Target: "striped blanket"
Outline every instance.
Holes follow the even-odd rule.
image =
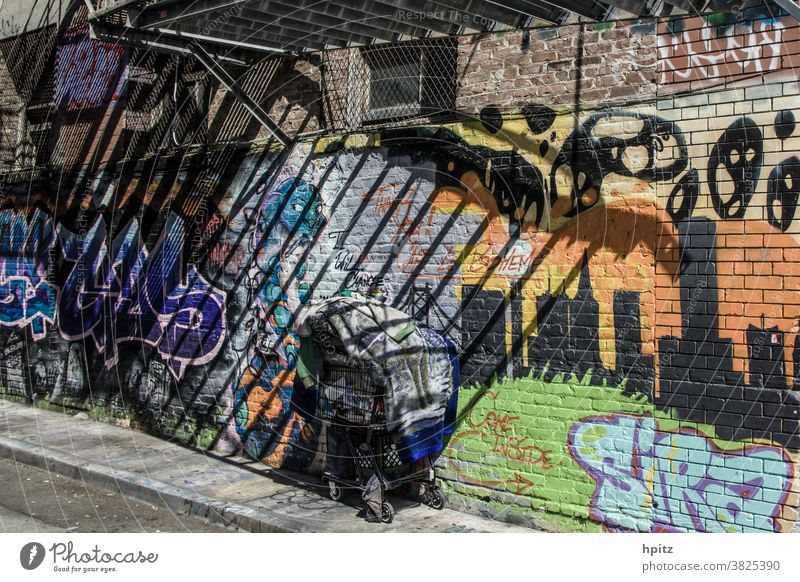
[[[459,368],[455,348],[451,342],[430,329],[414,325],[409,316],[397,310],[361,296],[353,295],[349,297],[336,297],[312,304],[299,315],[298,330],[301,337],[314,339],[324,357],[330,346],[352,358],[351,365],[369,369],[373,379],[383,385],[387,428],[403,461],[407,464],[441,451],[446,437],[453,432],[456,414]]]

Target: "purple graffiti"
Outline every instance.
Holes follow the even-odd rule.
[[[574,424],[568,433],[569,453],[594,481],[596,486],[591,503],[591,517],[613,531],[668,532],[702,531],[707,532],[739,532],[776,531],[781,529],[777,519],[785,502],[793,477],[792,461],[780,447],[757,445],[743,445],[733,450],[720,450],[708,437],[693,430],[663,431],[652,417],[613,415],[586,418]]]
[[[110,367],[118,361],[117,344],[129,340],[139,341],[155,346],[178,380],[182,378],[186,365],[199,365],[211,361],[220,350],[225,336],[224,311],[226,294],[208,283],[191,264],[185,277],[181,268],[185,234],[182,219],[169,213],[162,234],[150,253],[141,240],[139,222],[134,218],[108,243],[107,224],[101,217],[82,238],[60,227],[59,232],[64,257],[75,264],[64,285],[59,301],[59,329],[66,339],[75,340],[90,336]]]
[[[99,107],[115,101],[123,85],[126,60],[126,48],[120,45],[105,43],[89,39],[88,24],[65,32],[57,49],[54,76],[54,90],[53,101],[60,109],[71,110]]]

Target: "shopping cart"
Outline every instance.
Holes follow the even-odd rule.
[[[394,519],[394,508],[385,498],[385,492],[405,484],[411,484],[416,496],[426,504],[440,510],[444,504],[443,496],[436,483],[436,476],[430,458],[421,463],[425,468],[415,470],[413,466],[404,464],[387,429],[382,386],[372,378],[369,369],[325,364],[318,388],[317,414],[321,419],[330,421],[328,429],[337,438],[329,439],[329,443],[342,439],[347,445],[327,454],[337,456],[334,463],[339,469],[335,473],[327,471],[323,474],[323,481],[327,482],[331,499],[337,501],[342,498],[345,489],[361,490],[363,499],[368,488],[379,487],[380,519],[386,524]]]

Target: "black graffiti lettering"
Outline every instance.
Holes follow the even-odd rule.
[[[766,212],[769,223],[784,232],[788,230],[794,218],[800,192],[800,158],[793,156],[775,167],[769,175]],[[776,206],[780,207],[780,215],[776,216]]]
[[[384,286],[383,276],[366,272],[362,270],[354,269],[348,273],[343,284],[344,289],[367,292]]]
[[[668,198],[666,209],[674,221],[678,221],[690,218],[697,202],[700,190],[700,186],[698,173],[696,169],[691,169],[684,175],[671,191]],[[675,204],[677,200],[681,200],[679,204]]]
[[[708,163],[708,183],[712,203],[718,215],[723,219],[738,219],[743,217],[750,202],[760,175],[763,159],[763,137],[760,129],[750,118],[742,117],[735,121],[724,131],[713,148]],[[727,199],[723,199],[723,190],[729,190],[732,185],[733,191]],[[719,166],[723,166],[728,175],[727,177],[718,174]]]
[[[611,173],[648,181],[661,181],[674,178],[688,166],[688,152],[683,134],[675,124],[659,117],[632,112],[611,110],[593,114],[570,135],[553,163],[550,182],[552,202],[558,197],[558,171],[569,172],[569,196],[572,200],[572,208],[563,215],[570,217],[591,208],[599,201],[604,178]],[[677,148],[677,155],[667,166],[658,166],[657,153],[664,150],[665,144]],[[647,159],[637,168],[629,167],[629,159]],[[640,156],[633,154],[630,149],[642,150]]]

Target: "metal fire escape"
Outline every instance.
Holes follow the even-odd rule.
[[[394,43],[414,39],[428,39],[467,33],[491,32],[545,25],[603,21],[634,17],[653,17],[684,13],[693,14],[737,10],[736,0],[317,0],[83,0],[88,8],[92,37],[102,41],[155,51],[194,57],[283,145],[292,141],[258,104],[247,95],[228,72],[225,66],[246,65],[267,54],[299,55],[336,48]],[[800,17],[800,8],[795,0],[774,0],[786,12]]]

